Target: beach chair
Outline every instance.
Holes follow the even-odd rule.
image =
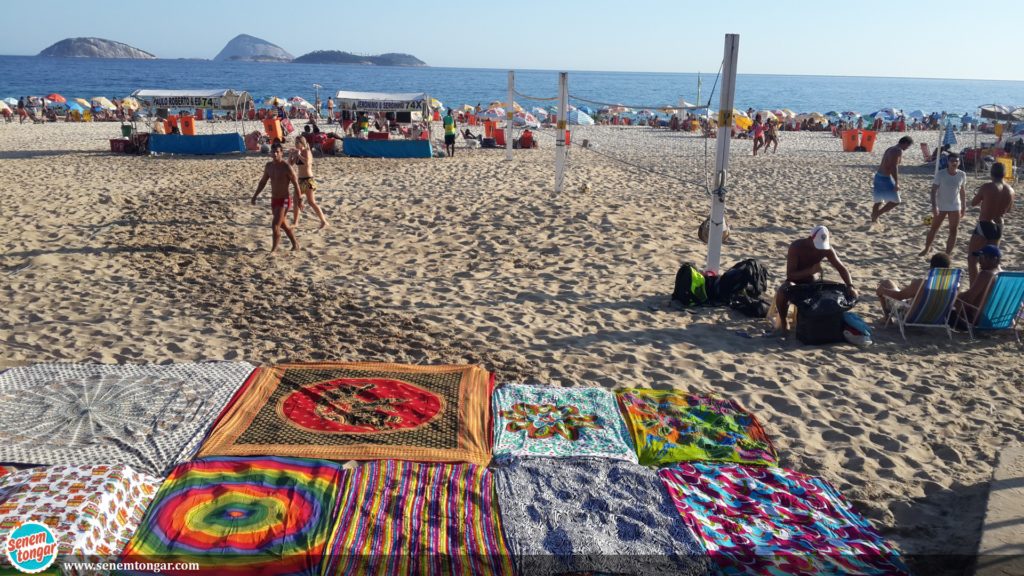
[[[898,326],[902,337],[906,340],[905,331],[907,327],[938,328],[945,329],[951,341],[953,330],[948,323],[957,297],[962,270],[958,269],[942,268],[933,268],[914,297],[908,300],[897,300],[885,297],[891,308],[885,319],[885,326],[892,320]]]
[[[989,331],[1009,329],[1013,329],[1017,342],[1021,343],[1018,324],[1024,302],[1024,271],[1003,271],[997,275],[982,305],[978,307],[961,302],[958,308],[958,326],[961,322],[966,325],[971,339],[975,339],[975,331],[982,330]],[[974,312],[975,322],[969,322],[969,310]]]

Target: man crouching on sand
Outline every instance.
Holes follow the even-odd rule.
[[[285,160],[281,143],[275,143],[271,150],[273,161],[267,163],[262,177],[252,198],[252,204],[255,205],[257,198],[264,188],[269,180],[271,184],[271,198],[273,239],[271,253],[275,252],[278,248],[282,227],[291,242],[293,251],[299,249],[293,230],[288,224],[285,217],[288,209],[294,206],[294,215],[297,220],[301,206],[300,189],[296,173]],[[288,197],[289,185],[294,186],[294,198]]]
[[[820,225],[812,229],[810,236],[795,241],[790,244],[787,255],[787,272],[785,281],[776,293],[775,302],[780,317],[779,332],[784,335],[788,329],[787,316],[790,299],[790,289],[795,285],[814,283],[817,274],[822,272],[821,261],[825,258],[838,273],[846,285],[847,297],[856,298],[858,294],[853,285],[849,272],[831,246],[829,229]]]

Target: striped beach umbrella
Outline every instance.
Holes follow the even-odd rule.
[[[945,132],[942,143],[944,145],[948,145],[951,147],[958,143],[956,135],[953,129],[952,123],[947,123]]]
[[[91,106],[90,102],[84,99],[80,98],[74,98],[73,101],[74,102],[78,104],[85,109],[87,109],[91,108]]]

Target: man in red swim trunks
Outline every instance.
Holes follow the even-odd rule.
[[[301,208],[300,188],[296,174],[290,165],[284,161],[283,149],[281,143],[275,143],[271,150],[273,161],[267,163],[262,177],[252,198],[252,204],[255,205],[257,198],[269,181],[271,185],[271,198],[273,239],[271,253],[275,252],[279,244],[282,227],[291,242],[293,251],[300,249],[292,229],[286,221],[285,217],[289,208],[294,208],[296,219]],[[289,196],[289,185],[294,186],[294,197]]]

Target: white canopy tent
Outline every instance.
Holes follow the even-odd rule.
[[[249,107],[253,100],[247,91],[238,92],[228,89],[165,90],[161,89],[141,89],[134,91],[131,95],[148,107],[165,108],[185,108],[206,109],[239,110]]]
[[[360,112],[386,112],[419,111],[426,116],[428,112],[430,99],[426,93],[395,93],[344,91],[338,91],[335,98],[336,103],[341,110]]]

